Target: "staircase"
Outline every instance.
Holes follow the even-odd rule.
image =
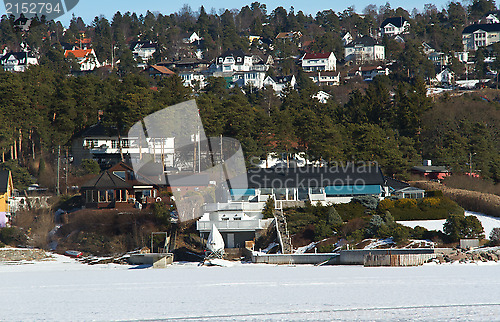
[[[281,210],[276,209],[274,214],[276,225],[277,233],[281,248],[283,254],[291,254],[293,250],[290,236],[287,227],[287,222],[282,210]]]

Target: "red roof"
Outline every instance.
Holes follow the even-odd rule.
[[[93,51],[92,50],[92,49],[78,49],[74,50],[66,50],[65,53],[65,57],[68,57],[69,53],[71,53],[77,58],[84,58]]]
[[[329,53],[306,53],[303,59],[325,59],[329,58],[332,53],[331,52]]]

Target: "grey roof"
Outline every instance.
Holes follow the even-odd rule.
[[[476,31],[481,30],[488,32],[500,32],[500,23],[496,23],[492,24],[474,24],[467,27],[463,30],[462,34],[467,34],[472,33]]]
[[[401,28],[403,25],[405,21],[407,21],[408,20],[403,17],[392,17],[384,20],[381,25],[381,28],[384,28],[387,24],[391,24],[395,26],[396,27]]]
[[[1,170],[0,173],[0,193],[2,193],[2,194],[7,192],[8,186],[9,175],[10,171],[6,170]]]
[[[80,188],[84,189],[124,189],[133,188],[132,184],[129,183],[107,170],[98,175],[87,182]]]
[[[239,50],[229,50],[220,55],[219,57],[225,58],[226,57],[233,57],[235,58],[240,57],[242,58],[242,62],[237,62],[236,58],[235,60],[237,64],[243,64],[243,58],[245,57],[252,56],[248,54],[246,54],[241,50],[237,49]]]
[[[393,193],[425,193],[425,190],[423,189],[418,188],[409,186],[410,187],[404,187],[406,188],[399,189]]]
[[[373,38],[369,36],[362,36],[364,37],[357,38],[344,47],[346,47],[346,48],[350,47],[354,47],[357,45],[370,46],[379,45],[377,41]]]
[[[86,129],[81,133],[81,137],[85,138],[88,137],[107,137],[114,136],[118,134],[118,132],[116,129],[104,126],[101,122],[99,122],[93,125],[92,125]]]
[[[446,167],[442,166],[416,166],[411,169],[422,173],[447,173],[449,172]]]
[[[349,166],[327,167],[311,167],[289,168],[261,169],[248,169],[247,176],[248,188],[258,189],[259,188],[313,188],[330,186],[373,185],[384,185],[385,180],[379,167],[374,165],[373,166],[357,167],[353,164]],[[240,187],[232,185],[231,188],[247,188],[243,186]],[[237,179],[231,182],[245,182]]]
[[[410,186],[408,183],[398,180],[389,177],[385,177],[386,183],[386,185],[395,190],[398,190],[409,187]]]
[[[0,59],[2,62],[7,60],[12,56],[14,56],[18,61],[29,58],[35,58],[35,56],[30,52],[11,52],[9,53],[8,53],[2,57]],[[25,62],[26,64],[26,59]]]

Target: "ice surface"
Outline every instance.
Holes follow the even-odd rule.
[[[110,265],[87,266],[71,259],[58,256],[56,261],[36,263],[29,265],[0,265],[2,280],[0,298],[4,304],[0,313],[0,320],[30,321],[37,320],[75,321],[88,320],[104,321],[117,320],[157,320],[174,318],[200,320],[369,320],[373,321],[400,320],[470,320],[487,321],[498,320],[500,316],[500,265],[495,263],[475,264],[430,264],[418,267],[393,268],[389,267],[369,268],[358,266],[281,266],[250,264],[237,264],[232,267],[198,267],[196,263],[176,264],[165,269],[132,269],[128,266]]]

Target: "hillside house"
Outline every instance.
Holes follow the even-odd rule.
[[[402,34],[409,34],[410,24],[405,18],[401,16],[402,17],[393,17],[385,19],[382,23],[380,27],[380,31],[383,37],[385,35],[390,36],[394,36]]]
[[[10,52],[12,53],[7,53],[2,57],[0,59],[0,63],[5,71],[14,72],[23,72],[31,65],[38,65],[38,60],[32,52]]]
[[[386,66],[382,65],[375,65],[373,66],[359,66],[355,67],[348,71],[348,75],[349,77],[360,76],[366,81],[371,80],[375,77],[381,75],[385,75],[385,76],[389,75],[390,71]]]
[[[178,76],[182,79],[183,83],[184,86],[189,87],[203,89],[207,84],[206,78],[207,78],[205,74],[201,72],[192,70],[183,70],[178,73]]]
[[[328,53],[306,53],[302,58],[302,66],[303,70],[307,72],[324,71],[336,71],[336,66],[337,60],[333,51]]]
[[[411,169],[411,173],[419,175],[424,177],[430,180],[441,180],[450,175],[449,171],[446,167],[442,166],[433,166],[431,161],[429,160],[425,160],[424,164],[421,166],[415,166]]]
[[[151,58],[156,51],[157,49],[157,44],[150,41],[137,41],[131,43],[130,48],[133,54],[135,59],[141,58],[142,62],[145,63]]]
[[[385,60],[385,47],[377,42],[374,38],[368,36],[364,36],[356,39],[347,45],[345,47],[345,61],[351,61],[357,64],[361,64],[374,61],[381,61]]]
[[[195,32],[191,32],[193,33],[188,33],[184,34],[183,38],[182,39],[183,43],[187,44],[191,44],[199,41],[203,39],[202,38],[198,36],[199,35]]]
[[[5,226],[10,221],[11,215],[11,209],[10,205],[13,194],[14,188],[12,176],[10,171],[6,170],[1,170],[0,173],[0,228]]]
[[[348,203],[355,196],[370,195],[381,199],[388,195],[389,191],[380,169],[376,166],[357,167],[353,164],[343,167],[311,167],[299,168],[249,169],[242,181],[238,177],[233,182],[248,183],[244,186],[234,185],[229,190],[230,200],[225,203],[204,204],[204,215],[197,221],[197,229],[203,239],[207,237],[213,225],[221,232],[228,248],[239,247],[244,247],[246,241],[254,240],[268,227],[272,219],[263,219],[262,210],[269,197],[275,199],[275,208],[280,209],[284,207],[300,205],[309,200],[312,204],[320,203],[324,205],[331,203]]]
[[[136,207],[145,208],[157,201],[158,195],[158,187],[152,183],[147,184],[148,180],[146,177],[137,178],[133,168],[122,162],[120,162],[109,169],[104,171],[84,184],[80,190],[85,201],[85,208],[115,208],[119,209]]]
[[[500,23],[489,23],[487,24],[476,24],[468,26],[463,30],[462,35],[462,42],[464,47],[464,51],[475,51],[481,47],[485,47],[500,41]]]
[[[72,153],[75,165],[79,165],[83,159],[94,159],[100,164],[101,168],[107,168],[120,162],[123,154],[124,160],[129,160],[132,155],[140,155],[149,153],[155,156],[155,161],[160,162],[163,158],[163,163],[165,168],[174,166],[174,152],[175,138],[147,138],[148,148],[139,148],[137,144],[138,137],[128,137],[124,135],[119,136],[117,130],[112,128],[106,127],[100,122],[86,129],[72,141]]]
[[[272,76],[268,75],[264,80],[263,82],[263,86],[271,86],[276,93],[281,93],[285,87],[289,86],[292,88],[294,88],[296,84],[296,79],[294,75],[288,76]]]
[[[215,67],[216,71],[223,72],[250,71],[253,65],[253,60],[251,55],[247,54],[240,50],[231,50],[225,52],[221,55],[216,58],[215,63]]]
[[[98,60],[96,55],[94,49],[77,49],[73,50],[66,50],[64,54],[65,58],[68,58],[72,56],[76,58],[77,62],[79,65],[81,71],[90,71],[100,67],[101,65]]]
[[[167,77],[175,75],[175,73],[166,67],[157,65],[148,65],[145,70],[146,73],[151,77]]]
[[[318,100],[320,103],[325,104],[329,101],[328,100],[333,96],[323,91],[317,91],[319,92],[312,96],[312,97]]]
[[[316,84],[319,86],[323,85],[330,86],[336,86],[340,85],[340,73],[339,73],[332,71],[317,71],[319,72],[307,73],[306,73],[309,78]]]

